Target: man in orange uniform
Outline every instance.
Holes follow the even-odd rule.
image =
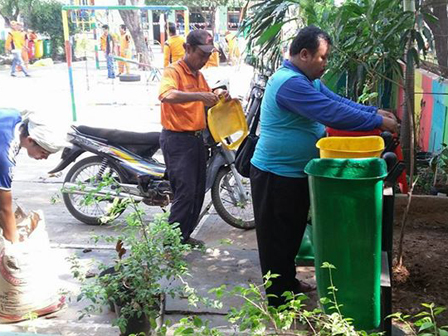
[[[164,72],[162,77],[159,95],[161,102],[161,120],[163,127],[160,142],[167,170],[166,170],[174,196],[169,219],[169,223],[179,223],[184,243],[200,246],[204,243],[190,237],[197,224],[205,193],[206,169],[206,153],[202,136],[202,131],[206,126],[204,106],[214,106],[219,101],[219,95],[223,95],[226,99],[230,99],[228,92],[223,90],[217,90],[213,93],[199,70],[205,65],[214,49],[212,36],[206,30],[194,30],[188,36],[185,45],[186,54],[183,59],[167,67]]]
[[[122,24],[121,26],[120,24],[120,35],[119,39],[120,43],[120,56],[124,58],[129,59],[131,58],[131,53],[130,44],[131,38],[128,33],[127,35],[127,30],[126,25]],[[119,71],[118,76],[119,76],[124,73],[124,68],[126,68],[126,74],[129,74],[130,70],[130,66],[128,62],[120,61],[118,63]]]
[[[215,43],[215,52],[214,50],[208,61],[204,67],[204,69],[206,69],[212,67],[218,67],[220,63],[219,56],[220,58],[219,48]]]
[[[26,37],[27,42],[28,54],[28,60],[33,60],[34,56],[35,41],[37,38],[37,34],[32,30],[28,30],[27,35],[27,39]]]
[[[26,77],[30,76],[25,66],[24,62],[22,58],[22,49],[26,49],[25,42],[25,35],[20,29],[20,24],[19,26],[15,20],[10,23],[12,31],[8,33],[8,36],[5,45],[6,50],[11,52],[14,57],[11,66],[11,76],[16,77],[16,66],[20,66]]]
[[[164,49],[164,67],[167,67],[169,64],[174,63],[183,58],[185,54],[184,45],[185,41],[182,36],[177,35],[176,28],[175,24],[170,22],[168,30],[170,35],[169,39],[165,42]]]
[[[28,69],[29,61],[28,50],[28,35],[24,30],[23,24],[19,22],[17,22],[17,26],[19,31],[23,34],[25,40],[24,47],[23,49],[22,47],[22,58],[24,62],[25,67]]]
[[[240,56],[240,52],[239,50],[237,37],[232,33],[231,32],[227,32],[225,36],[225,39],[228,44],[228,64],[233,65],[235,65],[238,61]]]

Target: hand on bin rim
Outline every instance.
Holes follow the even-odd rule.
[[[396,120],[383,116],[383,122],[380,128],[384,131],[389,131],[392,133],[397,133],[398,131],[398,124]]]
[[[385,110],[379,109],[378,108],[377,114],[381,115],[381,116],[389,118],[395,120],[397,120],[397,118],[395,114],[391,112]]]

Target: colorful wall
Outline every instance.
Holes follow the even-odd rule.
[[[441,81],[439,76],[421,69],[416,69],[415,74],[415,111],[417,127],[417,143],[421,151],[426,151],[433,152],[441,149],[443,143],[448,144],[448,80]],[[401,118],[403,114],[404,96],[403,88],[399,88],[396,92],[397,110],[398,116]]]

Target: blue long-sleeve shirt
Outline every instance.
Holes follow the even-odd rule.
[[[19,151],[20,147],[19,129],[22,120],[19,111],[14,109],[0,108],[0,190],[11,190],[12,175],[12,171],[15,166],[15,158]]]
[[[305,177],[304,167],[310,160],[319,156],[315,146],[317,141],[324,136],[324,125],[339,129],[357,131],[374,129],[380,127],[383,121],[382,116],[376,114],[378,108],[361,105],[344,98],[332,92],[318,80],[311,81],[294,65],[290,61],[286,60],[281,68],[269,79],[261,107],[260,123],[261,127],[260,138],[257,144],[251,163],[261,170],[288,177]]]

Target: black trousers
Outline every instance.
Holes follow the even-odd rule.
[[[176,132],[163,130],[160,139],[160,143],[163,154],[168,176],[174,196],[171,208],[169,219],[169,223],[179,223],[184,240],[188,239],[198,223],[199,216],[203,203],[205,194],[206,172],[206,154],[202,136],[195,135],[190,132]]]
[[[286,302],[281,295],[286,291],[291,291],[295,293],[300,293],[300,283],[296,278],[295,258],[299,250],[306,226],[308,213],[310,204],[307,178],[293,178],[283,177],[272,173],[261,171],[252,165],[250,175],[257,239],[261,269],[263,276],[269,271],[273,274],[279,274],[279,278],[271,279],[273,285],[265,290],[267,294],[273,294],[278,297],[268,297],[269,305],[277,307]]]

